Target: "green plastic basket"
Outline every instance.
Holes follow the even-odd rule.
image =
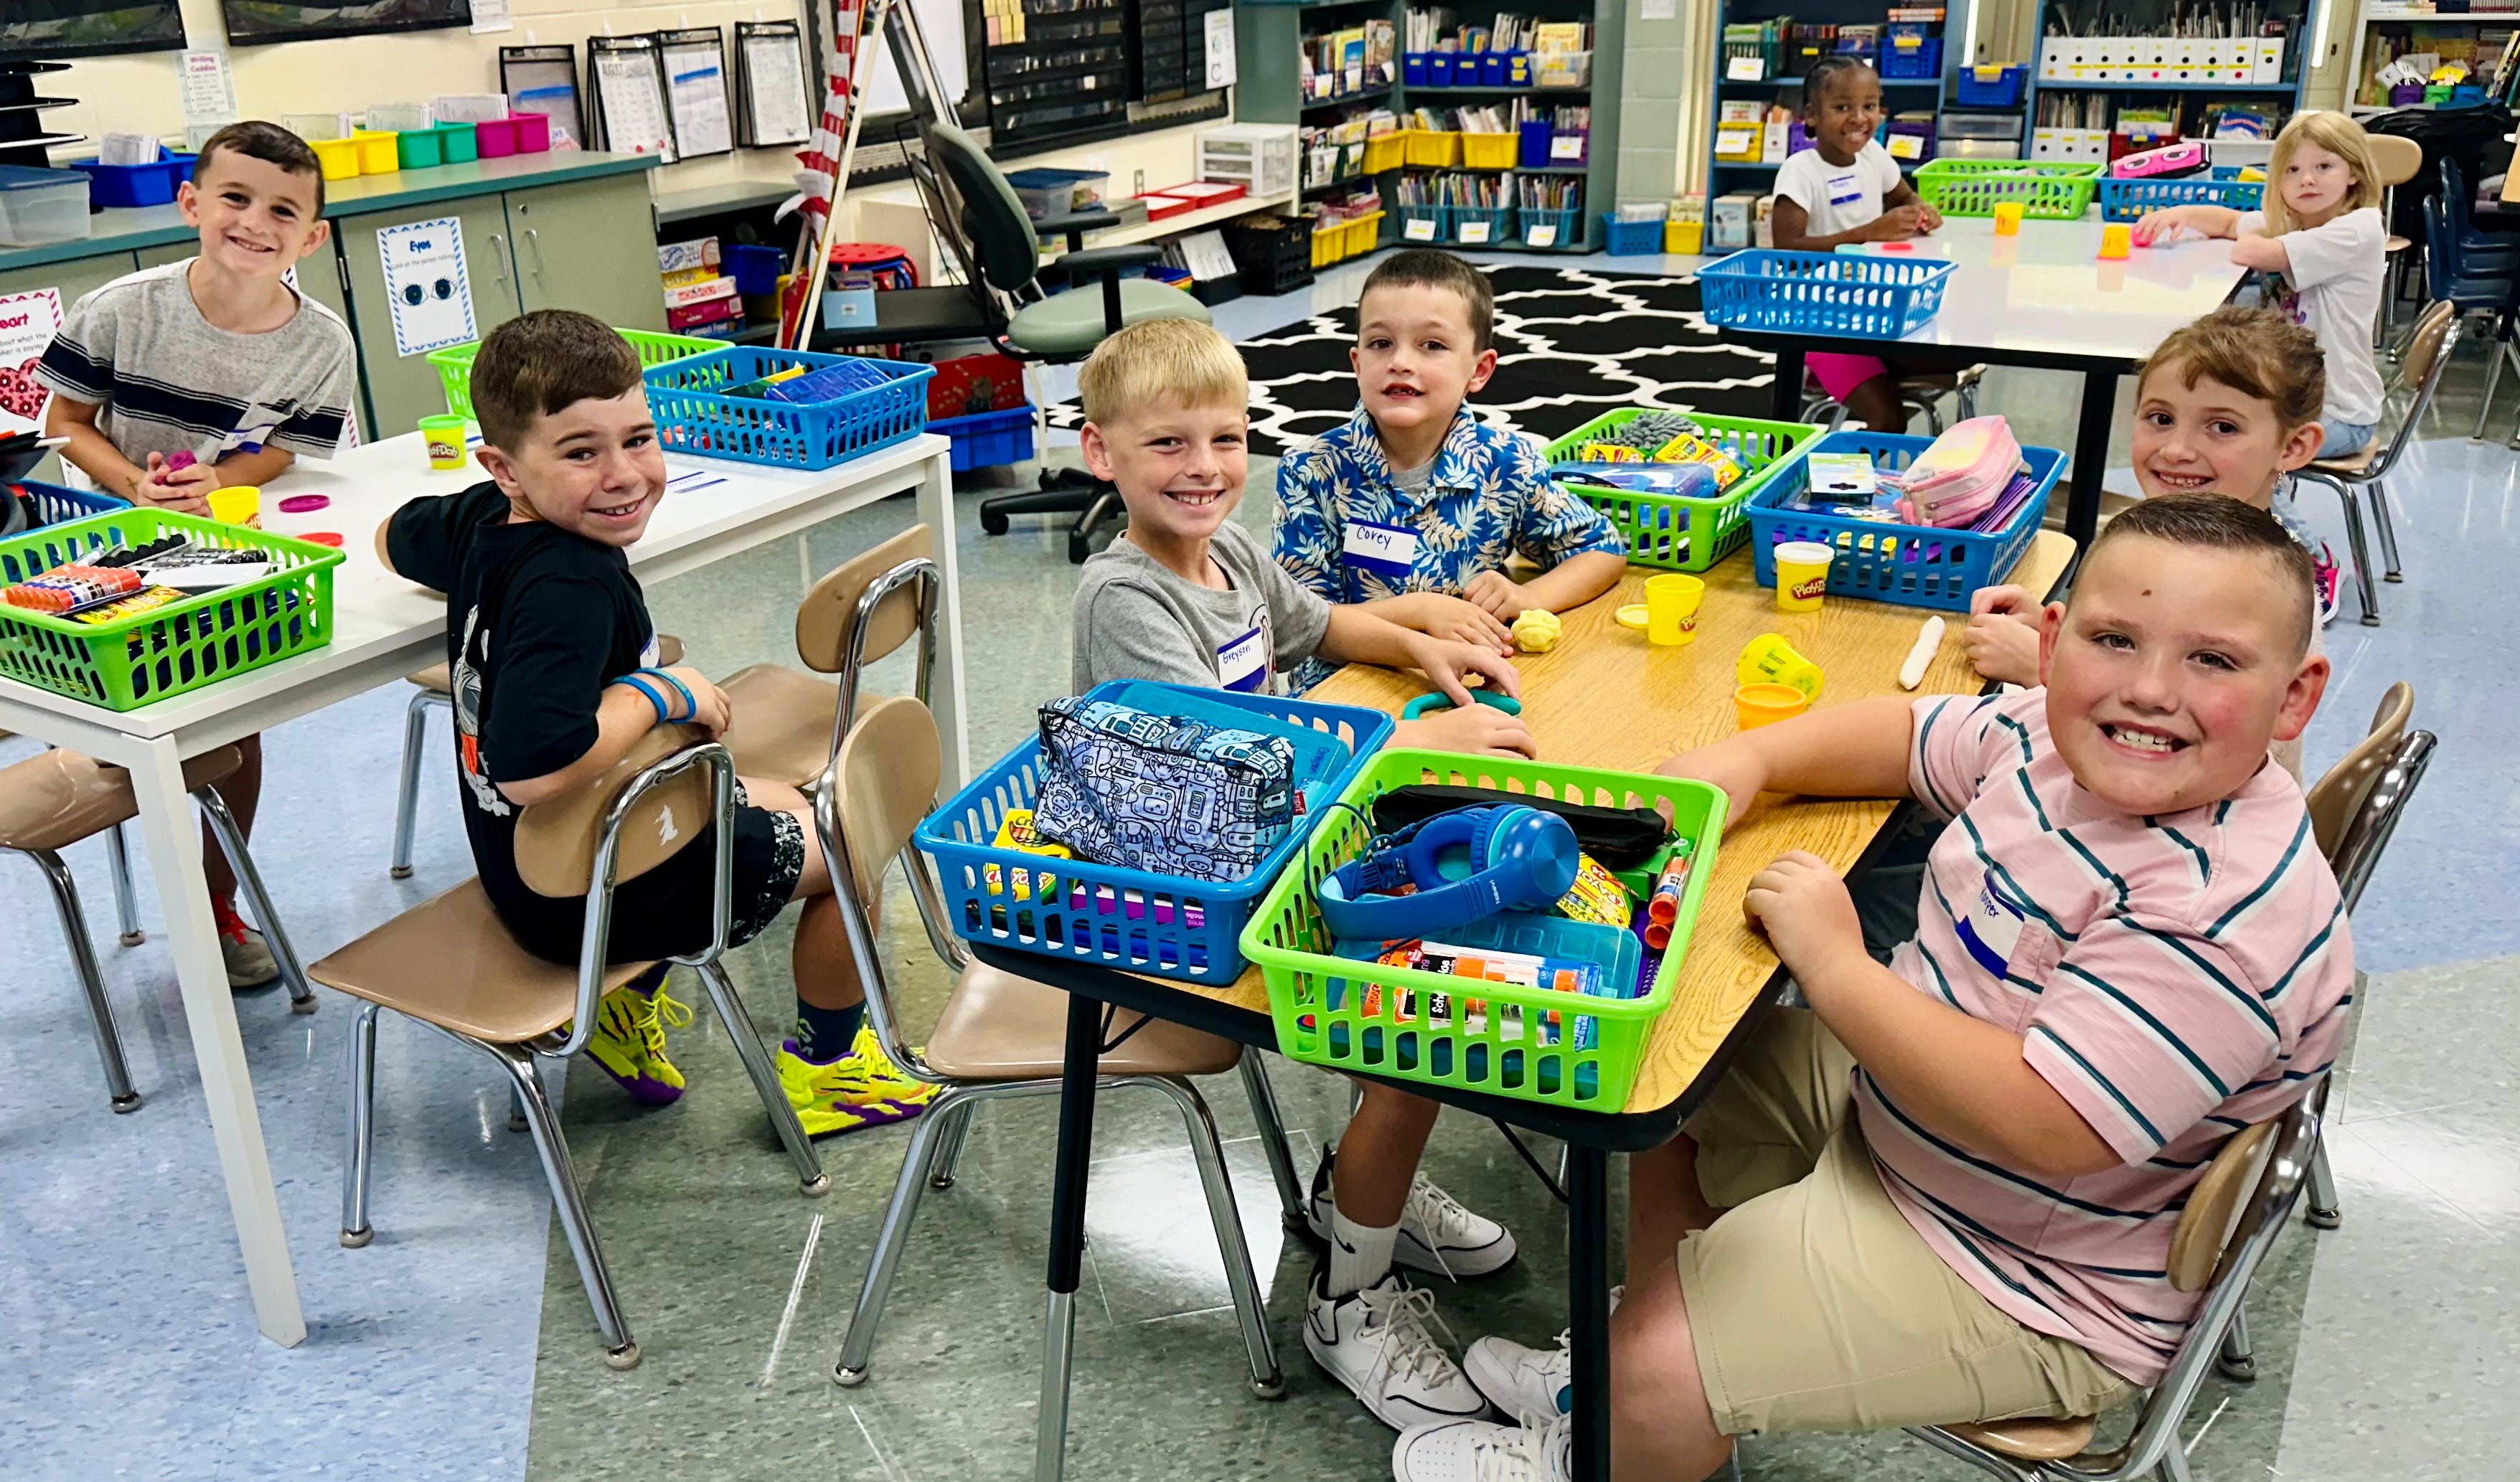
[[[428,353],[426,360],[439,372],[449,414],[474,419],[470,390],[471,370],[481,344],[477,341]],[[703,337],[632,330],[615,330],[638,352],[643,371],[705,351],[726,348],[726,341]]]
[[[1988,217],[1999,202],[2019,202],[2026,219],[2079,220],[2090,206],[2103,166],[2093,161],[2034,161],[1935,159],[1916,170],[1912,178],[1919,200],[1950,216]]]
[[[1749,534],[1744,512],[1749,497],[1767,484],[1774,472],[1807,449],[1825,429],[1818,426],[1691,413],[1686,414],[1709,433],[1708,439],[1741,464],[1744,476],[1714,498],[1694,498],[1569,486],[1571,490],[1613,522],[1628,542],[1628,561],[1637,564],[1691,572],[1706,570],[1745,544]],[[1577,449],[1645,413],[1642,408],[1609,412],[1549,445],[1544,455],[1552,465],[1572,460]]]
[[[1727,801],[1720,788],[1692,780],[1405,749],[1379,752],[1342,792],[1348,807],[1324,807],[1302,852],[1262,897],[1239,939],[1239,951],[1262,970],[1282,1055],[1302,1062],[1585,1110],[1615,1110],[1624,1105],[1652,1025],[1668,1006],[1716,856]],[[1668,814],[1678,834],[1691,841],[1694,860],[1670,942],[1645,997],[1630,1000],[1588,997],[1385,966],[1330,955],[1331,937],[1314,903],[1318,882],[1368,847],[1372,799],[1389,788],[1422,782],[1488,786],[1618,807],[1652,806]],[[1554,1043],[1544,1043],[1544,1028],[1552,1014],[1557,1020]]]
[[[105,625],[0,605],[0,675],[116,711],[131,710],[326,645],[332,640],[334,568],[344,560],[338,549],[142,505],[33,531],[0,542],[0,578],[12,584],[109,547],[140,545],[173,533],[212,546],[267,551],[275,566],[270,574],[250,582],[186,599]]]

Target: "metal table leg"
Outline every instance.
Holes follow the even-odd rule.
[[[1806,353],[1803,347],[1797,346],[1776,350],[1771,401],[1772,420],[1790,422],[1798,420],[1802,399],[1802,385],[1805,374]]]
[[[2069,470],[2071,488],[2064,532],[2077,543],[2078,551],[2089,547],[2095,534],[2108,454],[2118,373],[2094,370],[2085,372],[2075,445]]]
[[[1054,1186],[1035,1474],[1037,1482],[1059,1482],[1062,1477],[1075,1324],[1074,1295],[1080,1284],[1095,1096],[1101,1049],[1102,1005],[1080,995],[1069,997]]]
[[[1606,1482],[1610,1474],[1609,1303],[1607,1154],[1598,1147],[1570,1144],[1568,1177],[1570,1340],[1572,1396],[1571,1475],[1575,1482]]]

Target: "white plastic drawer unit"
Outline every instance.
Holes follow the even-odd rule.
[[[1290,193],[1296,188],[1297,133],[1296,126],[1238,124],[1214,127],[1196,135],[1196,162],[1198,179],[1241,184],[1252,197],[1275,197]]]

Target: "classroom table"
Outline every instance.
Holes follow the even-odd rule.
[[[2097,260],[2102,226],[2095,208],[2078,222],[2024,220],[2017,238],[1995,237],[1992,219],[1949,217],[1935,234],[1905,244],[1865,244],[1840,249],[1954,262],[1938,316],[1900,341],[1862,340],[1810,332],[1722,329],[1724,338],[1775,353],[1772,416],[1788,422],[1799,417],[1806,352],[1887,353],[1911,345],[1953,363],[1978,362],[2081,372],[2083,381],[2076,437],[2067,472],[2072,482],[2064,532],[2087,545],[2096,529],[2119,377],[2138,369],[2167,335],[2223,304],[2246,275],[2229,261],[2229,241],[2194,238],[2134,250],[2123,263]]]
[[[386,571],[374,551],[374,529],[410,497],[459,491],[482,476],[477,469],[431,472],[419,432],[348,451],[330,463],[304,460],[263,491],[262,523],[277,533],[336,532],[346,560],[335,569],[333,638],[325,647],[121,714],[0,677],[0,728],[129,769],[259,1329],[284,1347],[303,1340],[305,1323],[232,999],[210,917],[193,805],[182,780],[183,760],[390,682],[444,657],[444,599]],[[932,699],[945,741],[945,769],[959,780],[968,774],[949,440],[923,433],[818,473],[667,456],[671,483],[642,541],[627,552],[633,571],[645,581],[662,580],[905,490],[917,490],[920,517],[943,533],[935,556],[944,575]],[[330,506],[295,516],[277,509],[282,498],[324,495]],[[389,806],[393,779],[379,778],[380,806]]]
[[[1587,1112],[1411,1081],[1392,1082],[1418,1095],[1567,1142],[1574,1478],[1598,1482],[1608,1477],[1608,1153],[1660,1146],[1701,1101],[1786,979],[1765,939],[1750,929],[1737,908],[1750,876],[1786,849],[1808,849],[1848,875],[1864,867],[1898,804],[1888,799],[1768,799],[1725,832],[1672,1003],[1653,1029],[1625,1107],[1615,1113]],[[1819,613],[1779,614],[1744,551],[1711,569],[1694,644],[1657,649],[1613,618],[1619,605],[1641,603],[1647,570],[1632,565],[1618,590],[1564,615],[1564,637],[1552,652],[1517,656],[1525,719],[1545,760],[1645,774],[1673,753],[1712,742],[1735,731],[1733,663],[1750,639],[1779,632],[1825,672],[1821,704],[1899,692],[1895,676],[1928,613],[1919,609],[1832,598]],[[1056,1482],[1062,1476],[1068,1402],[1065,1382],[1081,1266],[1096,1071],[1111,1008],[1150,1014],[1265,1049],[1278,1046],[1258,969],[1223,986],[1177,982],[974,941],[973,952],[991,966],[1066,990],[1070,995],[1055,1180],[1035,1482]],[[1395,712],[1428,686],[1412,674],[1349,665],[1306,697]],[[2044,530],[2007,579],[2042,593],[2053,591],[2078,548],[2067,536]],[[1948,613],[1946,635],[1918,693],[1977,693],[1983,686],[1960,647],[1961,616]]]

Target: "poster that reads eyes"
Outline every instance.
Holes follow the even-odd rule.
[[[28,430],[40,430],[49,394],[34,378],[39,359],[63,321],[63,304],[58,290],[42,289],[0,296],[0,438]]]

